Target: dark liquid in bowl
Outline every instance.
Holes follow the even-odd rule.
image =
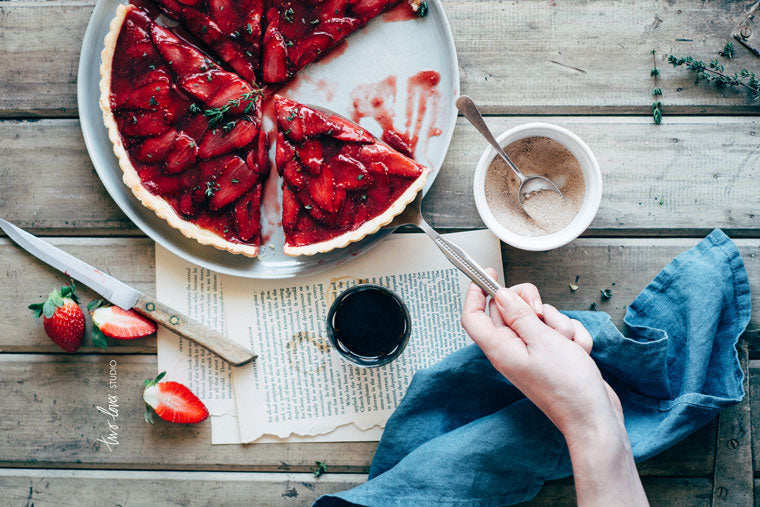
[[[369,359],[381,359],[394,353],[404,341],[408,327],[406,311],[393,295],[381,289],[373,287],[364,287],[347,294],[338,304],[333,319],[334,335],[339,347],[349,354]]]

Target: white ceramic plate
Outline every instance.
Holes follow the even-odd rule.
[[[337,56],[328,55],[325,62],[318,62],[301,72],[296,81],[280,93],[301,102],[325,107],[350,117],[353,106],[351,92],[361,85],[381,82],[391,76],[396,76],[397,92],[392,104],[385,103],[394,113],[394,127],[404,133],[407,119],[407,79],[422,70],[434,70],[440,74],[438,115],[433,124],[431,112],[434,108],[429,102],[415,158],[433,170],[424,191],[429,190],[441,166],[450,143],[457,115],[454,102],[459,92],[459,75],[457,57],[449,24],[439,0],[428,0],[429,12],[426,18],[389,22],[381,16],[347,39],[347,49]],[[219,273],[251,278],[288,278],[320,271],[348,261],[377,244],[390,231],[382,231],[350,246],[316,256],[288,257],[282,253],[284,238],[279,225],[279,206],[273,197],[279,186],[273,178],[266,187],[271,197],[265,200],[262,223],[266,243],[262,245],[260,258],[254,259],[227,253],[186,238],[140,203],[122,181],[122,174],[103,123],[99,104],[100,56],[109,24],[120,1],[116,0],[99,0],[94,9],[84,37],[78,71],[78,106],[83,137],[95,168],[106,189],[123,212],[148,236],[173,253],[191,262]],[[360,123],[378,137],[383,131],[373,118],[364,118]],[[440,129],[440,135],[424,139],[431,126]],[[415,111],[417,104],[413,96],[411,102]]]

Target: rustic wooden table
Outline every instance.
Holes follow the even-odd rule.
[[[535,282],[548,302],[563,308],[585,309],[594,301],[620,323],[627,304],[663,265],[717,226],[736,239],[748,269],[756,308],[760,306],[760,207],[757,109],[741,94],[693,84],[693,76],[665,65],[666,54],[693,54],[707,60],[717,55],[751,1],[688,2],[683,0],[513,1],[445,1],[460,58],[462,91],[481,103],[494,132],[538,118],[567,127],[585,139],[600,160],[606,190],[599,214],[583,238],[551,253],[529,253],[503,248],[508,283]],[[119,343],[103,353],[87,341],[75,355],[61,354],[25,307],[62,281],[59,275],[0,237],[0,476],[1,505],[56,505],[72,501],[81,505],[308,503],[319,495],[363,482],[376,445],[371,443],[210,446],[210,424],[194,426],[148,425],[142,419],[141,384],[156,373],[155,338]],[[154,245],[137,230],[108,197],[85,152],[77,118],[76,75],[80,44],[95,0],[0,1],[0,215],[145,291],[154,292]],[[669,451],[640,465],[645,487],[654,505],[748,505],[753,502],[753,471],[760,471],[760,461],[754,461],[750,436],[760,411],[754,391],[760,378],[760,361],[747,361],[750,376],[746,402],[730,410]],[[471,173],[485,143],[461,118],[444,167],[425,204],[431,223],[441,230],[482,228],[471,194]],[[105,402],[110,360],[117,361],[120,443],[111,453],[96,441],[104,426],[94,407]],[[651,124],[651,80],[652,48],[658,49],[665,118],[661,126]],[[573,504],[571,480],[546,485],[535,504]],[[732,67],[760,70],[760,60],[738,45]],[[311,473],[316,459],[326,461],[330,472],[316,480]],[[615,282],[613,298],[600,303],[599,290]],[[756,330],[746,335],[751,360]],[[755,310],[750,328],[758,329],[760,316]],[[580,275],[578,292],[567,288]]]

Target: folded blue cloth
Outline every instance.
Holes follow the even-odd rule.
[[[565,440],[553,424],[493,367],[475,345],[457,351],[435,365],[416,374],[402,402],[387,423],[371,467],[368,481],[352,490],[320,497],[314,505],[505,505],[533,499],[545,481],[573,474]],[[678,442],[743,397],[742,374],[735,347],[750,319],[750,289],[742,258],[731,240],[717,229],[695,247],[671,261],[629,307],[625,319],[626,335],[620,333],[603,312],[565,312],[583,323],[594,338],[593,357],[622,402],[626,426],[636,460],[645,460]]]

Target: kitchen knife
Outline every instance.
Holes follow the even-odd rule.
[[[49,265],[84,284],[107,300],[125,310],[132,309],[180,335],[204,347],[235,366],[240,366],[252,361],[257,357],[248,349],[179,312],[161,303],[154,298],[139,291],[6,221],[0,218],[0,227],[11,239],[28,252]]]

